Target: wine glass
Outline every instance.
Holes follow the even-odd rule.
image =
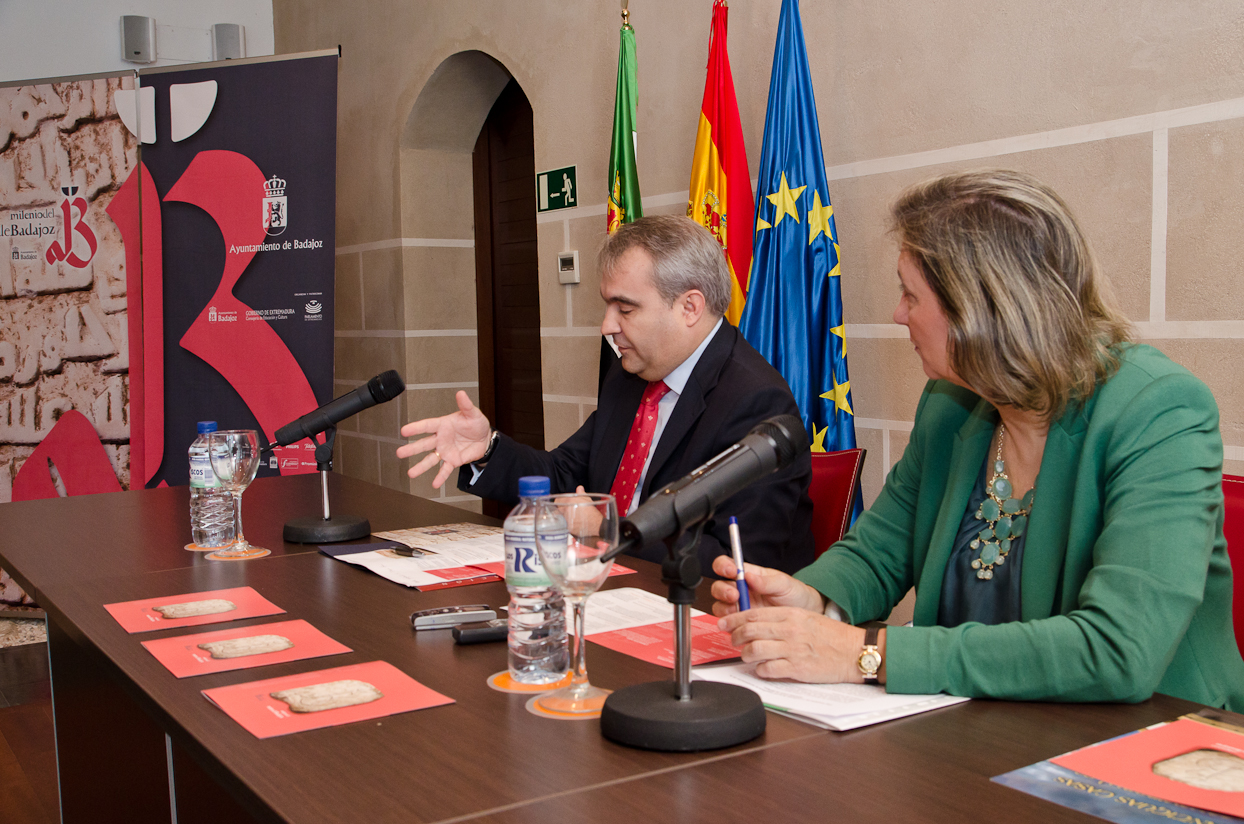
[[[208,448],[212,468],[222,485],[234,497],[235,541],[231,545],[209,553],[206,557],[213,560],[237,560],[261,557],[270,554],[270,550],[249,544],[242,533],[241,500],[244,491],[256,475],[260,459],[260,446],[257,432],[253,430],[224,430],[208,433]]]
[[[600,557],[618,545],[619,524],[615,498],[608,494],[565,494],[541,497],[536,514],[536,543],[543,567],[550,580],[572,606],[575,644],[572,682],[567,686],[534,699],[538,707],[551,712],[583,715],[598,713],[610,691],[592,686],[588,681],[585,658],[584,611],[587,597],[598,588],[608,575],[613,560],[602,561]]]

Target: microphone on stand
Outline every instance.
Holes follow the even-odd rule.
[[[396,370],[389,370],[373,378],[366,384],[351,392],[334,399],[315,410],[276,430],[274,441],[263,449],[270,452],[273,448],[286,446],[306,438],[314,440],[314,436],[331,428],[341,421],[371,407],[398,397],[405,389],[404,381]]]
[[[687,475],[656,492],[620,523],[620,542],[601,560],[608,560],[623,552],[669,536],[677,530],[685,530],[710,518],[717,506],[752,483],[777,470],[788,466],[796,456],[809,449],[806,431],[800,419],[791,414],[769,418],[757,425],[740,441]]]
[[[716,749],[746,742],[764,733],[767,716],[757,693],[736,685],[707,681],[691,682],[691,606],[701,577],[698,545],[701,532],[718,505],[757,480],[792,463],[810,447],[801,419],[785,414],[762,421],[739,442],[688,475],[657,492],[620,523],[620,544],[605,557],[664,538],[670,553],[662,568],[662,579],[669,587],[669,599],[674,608],[675,642],[675,680],[644,683],[616,690],[606,698],[601,715],[601,733],[608,739],[627,746],[664,751],[694,751]],[[682,540],[689,530],[692,540]]]
[[[368,519],[354,516],[334,516],[330,514],[327,474],[330,470],[337,423],[375,405],[394,399],[405,390],[405,382],[396,370],[389,370],[371,379],[367,384],[333,400],[277,430],[273,441],[264,451],[286,446],[306,438],[316,443],[315,454],[321,480],[322,518],[306,517],[292,519],[284,525],[283,536],[286,541],[298,543],[332,543],[365,537],[372,531]],[[314,436],[324,432],[328,433],[323,442],[315,442]]]

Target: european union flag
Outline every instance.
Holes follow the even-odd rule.
[[[813,90],[797,0],[783,0],[771,79],[756,201],[757,225],[748,295],[739,328],[746,338],[788,381],[811,437],[813,451],[833,451],[856,447],[839,276],[839,246],[828,188]]]

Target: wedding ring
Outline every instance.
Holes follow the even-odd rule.
[[[444,458],[440,455],[438,451],[434,450],[433,449],[433,454],[438,458],[438,462],[444,462]]]

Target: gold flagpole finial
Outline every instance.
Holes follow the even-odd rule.
[[[622,23],[623,27],[629,27],[629,13],[628,6],[629,0],[621,0],[621,9]]]

